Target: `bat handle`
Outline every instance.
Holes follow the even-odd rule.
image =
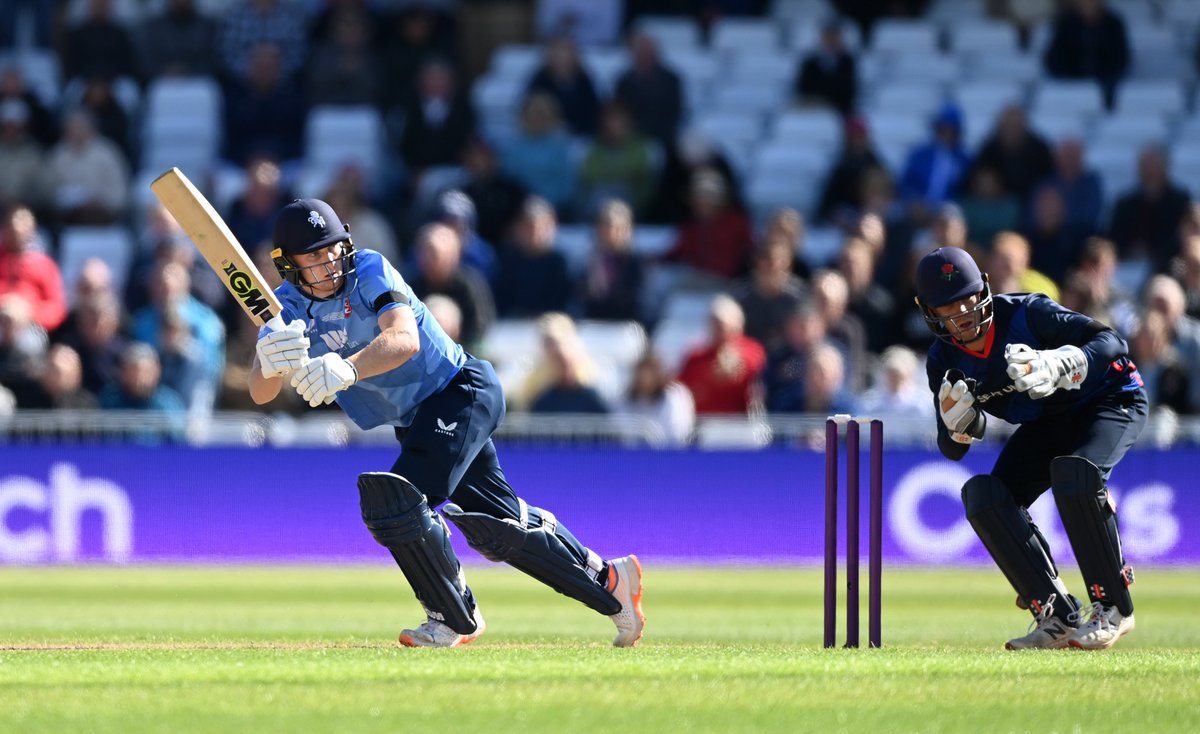
[[[280,330],[286,325],[282,317],[282,313],[274,315],[270,320],[266,322],[265,326],[272,332]]]

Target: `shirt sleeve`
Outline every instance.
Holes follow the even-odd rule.
[[[357,285],[366,304],[376,314],[401,306],[411,306],[412,291],[398,271],[380,255],[372,251],[361,251],[356,257]]]
[[[1043,347],[1051,349],[1067,345],[1078,346],[1083,350],[1089,362],[1089,367],[1095,364],[1107,364],[1128,353],[1128,344],[1112,328],[1085,315],[1069,310],[1044,295],[1037,294],[1032,296],[1027,306],[1028,319],[1030,328]]]

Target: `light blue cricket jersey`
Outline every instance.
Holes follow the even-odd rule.
[[[350,277],[350,286],[336,297],[325,301],[311,300],[287,281],[274,290],[283,305],[283,319],[286,323],[299,318],[307,324],[306,335],[310,338],[309,356],[316,358],[333,351],[345,358],[361,350],[380,333],[378,313],[405,306],[388,295],[394,293],[405,299],[414,313],[420,340],[420,351],[400,367],[383,374],[361,380],[337,395],[337,402],[356,425],[368,429],[387,424],[404,427],[409,426],[421,401],[444,388],[459,371],[466,360],[462,347],[450,339],[402,277],[378,252],[360,249],[356,253],[357,272]],[[260,337],[267,332],[264,326],[260,331]]]

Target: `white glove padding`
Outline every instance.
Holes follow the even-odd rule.
[[[1059,389],[1078,389],[1086,378],[1088,370],[1086,355],[1078,346],[1068,345],[1052,350],[1035,350],[1023,344],[1011,344],[1005,348],[1005,358],[1008,363],[1007,372],[1017,390],[1027,393],[1031,399],[1043,399]]]
[[[318,358],[307,361],[292,375],[291,384],[305,401],[312,407],[316,407],[323,402],[330,403],[337,393],[348,388],[358,381],[358,372],[354,365],[335,353],[327,353]]]
[[[966,382],[960,379],[952,383],[944,377],[938,393],[938,407],[941,419],[951,434],[963,434],[977,418],[977,409],[974,408],[975,398]]]
[[[268,378],[286,375],[299,367],[307,360],[310,341],[305,335],[306,323],[299,320],[293,320],[279,329],[271,331],[259,339],[256,345],[256,353],[263,376]]]

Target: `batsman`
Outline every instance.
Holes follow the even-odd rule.
[[[938,411],[938,446],[945,457],[958,461],[985,435],[988,414],[1016,425],[989,474],[972,476],[960,492],[968,521],[1017,594],[1017,604],[1035,615],[1029,633],[1006,642],[1006,649],[1108,648],[1134,628],[1134,608],[1129,588],[1134,574],[1123,558],[1115,504],[1106,487],[1110,474],[1139,436],[1147,418],[1147,400],[1137,368],[1129,358],[1127,344],[1111,327],[1065,308],[1041,293],[992,295],[986,276],[963,248],[943,247],[928,254],[918,263],[916,303],[937,339],[928,352],[927,373]],[[1030,504],[1050,489],[1085,583],[1090,606],[1086,607],[1066,589],[1045,538],[1027,512]]]
[[[299,198],[283,208],[274,223],[272,260],[284,282],[275,291],[283,307],[283,328],[261,328],[248,389],[258,405],[272,400],[285,386],[295,389],[312,407],[335,401],[361,429],[391,425],[402,450],[389,471],[364,472],[356,478],[362,518],[374,539],[391,553],[424,608],[426,619],[415,628],[402,630],[398,641],[409,647],[455,647],[476,640],[486,625],[451,543],[447,518],[459,528],[469,545],[491,561],[504,562],[611,619],[618,629],[613,645],[630,648],[641,638],[645,621],[641,608],[642,570],[635,555],[606,560],[582,544],[550,510],[532,506],[515,494],[499,464],[491,436],[506,415],[504,397],[492,365],[468,354],[446,334],[402,277],[378,252],[354,247],[349,230],[325,201]]]

